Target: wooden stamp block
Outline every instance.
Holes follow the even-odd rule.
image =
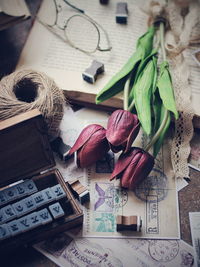
[[[35,203],[37,208],[40,207],[46,203],[45,201],[45,197],[42,191],[41,191],[39,192],[38,192],[32,195],[32,197]]]
[[[30,196],[28,197],[23,200],[24,202],[25,207],[27,208],[28,212],[35,210],[36,208],[37,207],[35,202],[32,196]]]
[[[38,212],[34,212],[30,214],[27,216],[28,222],[29,220],[30,224],[29,230],[37,227],[41,225],[42,223],[42,222],[39,215],[38,216]]]
[[[65,214],[59,202],[57,202],[49,206],[49,209],[54,219],[57,219],[65,215]]]
[[[119,2],[117,3],[116,12],[116,22],[122,24],[126,24],[127,22],[128,14],[128,10],[127,3],[125,2]]]
[[[14,236],[22,232],[21,227],[20,229],[20,225],[18,221],[19,220],[14,220],[8,223],[7,224],[9,230],[12,236]]]
[[[18,193],[18,197],[21,197],[19,198],[26,196],[28,194],[28,190],[26,188],[23,181],[22,183],[21,183],[16,185],[15,186],[15,187]]]
[[[4,224],[2,223],[6,222],[7,217],[6,217],[5,213],[1,210],[0,211],[0,224]]]
[[[10,205],[8,205],[6,206],[1,209],[2,213],[4,213],[6,220],[5,218],[5,222],[9,221],[17,217],[17,216],[12,206]]]
[[[90,195],[88,189],[84,186],[82,185],[78,179],[76,179],[68,181],[69,184],[76,198],[78,198],[79,202],[82,204],[90,200]]]
[[[37,212],[39,217],[40,217],[40,218],[42,225],[44,225],[48,223],[52,222],[52,218],[48,210],[46,209],[47,208],[43,209]]]
[[[0,206],[1,206],[7,203],[8,201],[8,200],[4,192],[4,190],[3,190],[1,191],[0,192]]]
[[[25,204],[25,202],[26,201],[22,200],[17,202],[13,204],[12,203],[12,208],[13,208],[17,216],[18,217],[22,216],[29,212],[29,210]]]
[[[18,193],[15,187],[11,187],[6,189],[5,188],[4,193],[7,198],[8,202],[10,202],[16,199],[17,199],[18,195]]]
[[[56,200],[58,200],[66,196],[66,194],[60,184],[58,184],[56,185],[52,187],[51,186],[51,191],[55,194]]]
[[[7,238],[11,236],[11,234],[9,230],[7,225],[5,224],[1,225],[0,226],[0,240],[6,239]]]
[[[45,200],[45,204],[53,201],[56,200],[56,196],[55,193],[50,189],[52,188],[47,188],[43,190],[42,191],[42,192],[44,196]]]
[[[142,221],[140,216],[132,215],[134,216],[125,216],[117,215],[116,221],[117,227],[117,231],[135,231],[140,232],[141,230],[142,225]]]
[[[26,180],[23,184],[23,185],[25,188],[26,191],[27,189],[27,195],[30,195],[38,191],[38,190],[34,182],[32,181],[34,180]]]

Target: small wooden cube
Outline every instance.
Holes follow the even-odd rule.
[[[82,185],[78,179],[76,179],[68,181],[69,184],[75,196],[80,202],[82,204],[88,201],[89,201],[90,197],[90,195],[88,189],[84,186]]]
[[[142,223],[141,217],[136,215],[129,216],[125,216],[117,215],[116,221],[117,227],[117,231],[135,231],[139,232],[141,231]]]

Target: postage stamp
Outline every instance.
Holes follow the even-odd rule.
[[[95,198],[94,211],[101,212],[113,212],[117,211],[127,203],[128,199],[128,193],[124,190],[118,187],[115,187],[114,184],[110,183],[95,183],[95,191],[94,189],[95,194]]]
[[[116,219],[114,214],[112,213],[95,213],[94,215],[93,226],[93,230],[96,232],[115,232],[116,230]]]

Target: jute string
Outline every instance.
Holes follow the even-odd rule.
[[[54,81],[44,73],[32,70],[19,70],[21,71],[16,71],[5,77],[0,81],[0,120],[4,120],[19,114],[36,108],[40,110],[47,124],[48,130],[49,135],[53,136],[57,136],[59,133],[59,127],[63,114],[64,103],[65,101],[64,96],[62,90],[58,88]]]

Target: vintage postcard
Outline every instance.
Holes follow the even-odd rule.
[[[130,237],[135,238],[152,238],[159,239],[167,238],[175,239],[180,238],[177,190],[172,168],[169,160],[170,154],[168,143],[166,143],[159,153],[155,163],[154,168],[147,179],[134,191],[124,189],[120,187],[119,180],[109,181],[109,178],[113,170],[117,157],[111,150],[105,157],[90,168],[84,170],[76,168],[76,164],[71,160],[63,164],[57,160],[57,165],[66,181],[75,177],[75,176],[89,189],[91,201],[87,205],[83,206],[84,214],[84,218],[83,229],[79,236],[96,237],[117,237],[126,238]],[[86,108],[76,112],[69,111],[65,113],[61,126],[61,132],[62,138],[72,146],[82,129],[87,125],[93,123],[98,123],[106,128],[107,121],[109,114],[101,111],[94,111]],[[137,215],[142,217],[142,232],[116,232],[116,219],[117,215],[129,216],[130,215]],[[146,140],[141,132],[133,144],[137,146],[143,147]],[[70,122],[69,117],[73,119],[73,124]]]
[[[55,237],[35,245],[34,248],[54,262],[59,266],[63,267],[68,266],[75,267],[79,266],[83,267],[87,267],[91,266],[96,267],[152,267],[150,266],[159,267],[170,267],[174,266],[189,267],[195,267],[194,258],[194,249],[182,240],[152,240],[130,239],[83,238],[73,238],[67,233],[60,234]]]
[[[161,150],[158,158],[157,158],[153,169],[149,176],[133,191],[124,189],[120,187],[119,180],[109,181],[116,159],[113,152],[109,152],[105,158],[98,162],[92,167],[87,169],[86,174],[86,183],[90,191],[91,201],[84,211],[85,212],[83,230],[82,235],[89,237],[115,237],[122,238],[133,237],[163,239],[163,238],[174,239],[180,238],[179,231],[179,225],[178,204],[176,184],[169,160],[169,154],[167,143]],[[141,216],[142,220],[142,228],[141,232],[124,232],[117,232],[116,227],[116,219],[117,215],[121,215],[125,216],[136,215]]]

